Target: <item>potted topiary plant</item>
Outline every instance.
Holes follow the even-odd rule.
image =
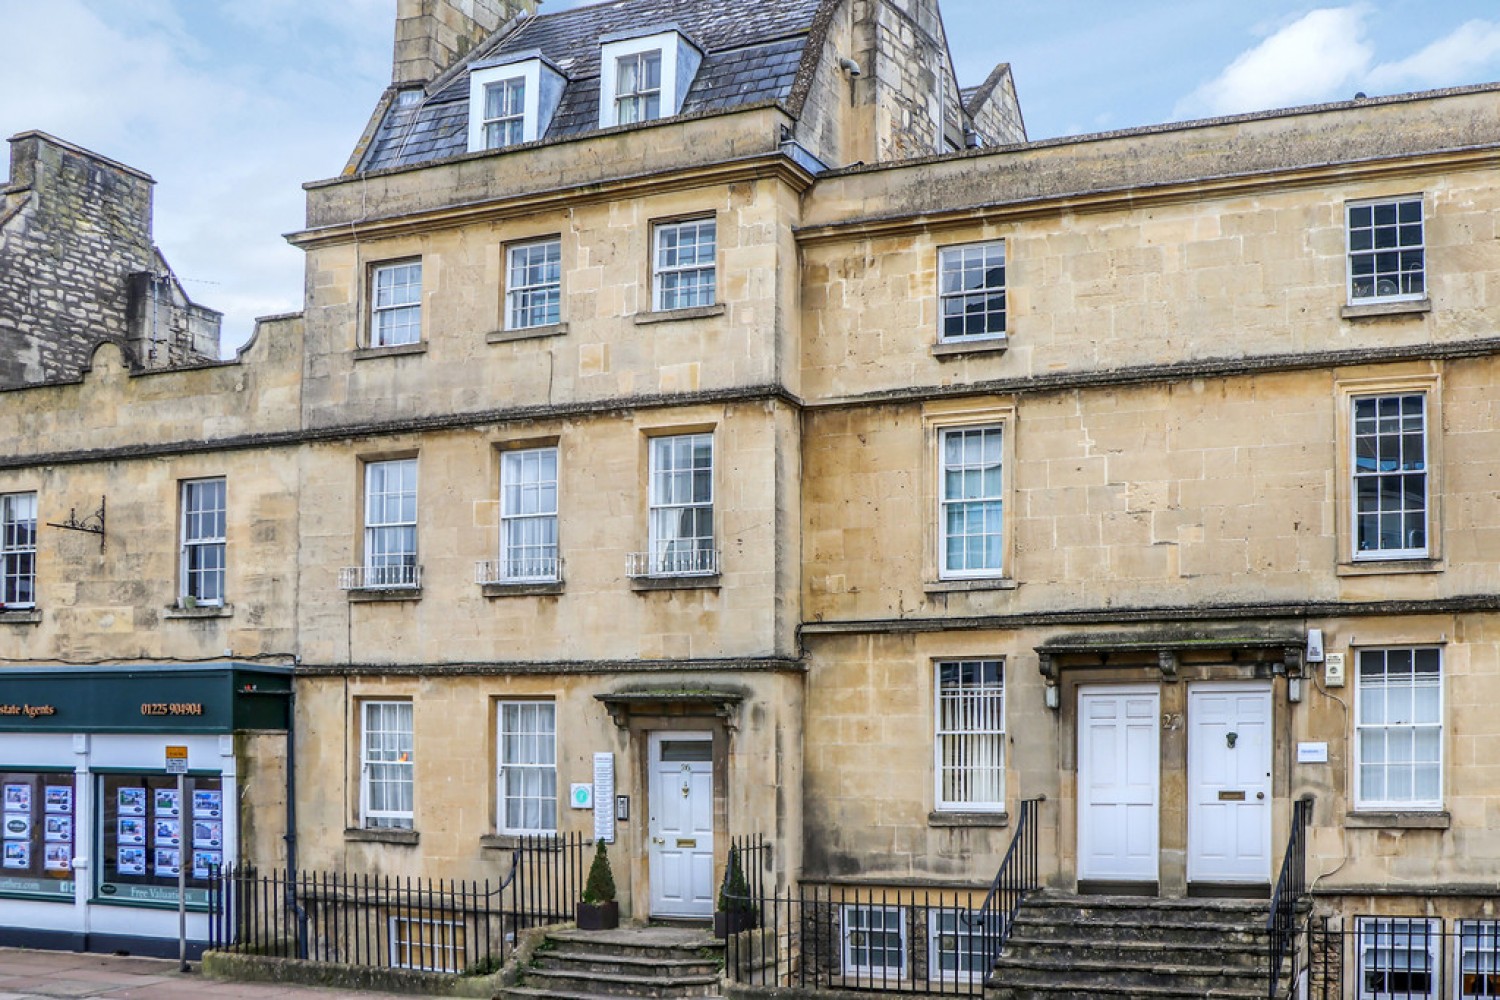
[[[723,939],[729,935],[753,928],[757,918],[756,905],[751,901],[749,884],[741,864],[738,848],[732,847],[729,853],[724,881],[719,892],[717,908],[714,917],[714,932],[716,937]]]
[[[596,846],[596,850],[582,895],[582,901],[576,905],[576,923],[580,930],[608,930],[618,927],[618,905],[612,871],[604,843],[601,839]]]

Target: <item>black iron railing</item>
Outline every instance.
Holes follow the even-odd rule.
[[[1309,922],[1305,993],[1298,994],[1312,1000],[1355,1000],[1374,996],[1386,1000],[1432,1000],[1436,998],[1500,998],[1500,920],[1495,917],[1500,899],[1473,900],[1464,908],[1473,913],[1491,916],[1447,919],[1415,916],[1364,916],[1342,923],[1331,917],[1316,917]]]
[[[989,954],[985,977],[986,981],[992,978],[995,961],[1009,936],[1019,907],[1026,894],[1039,889],[1037,813],[1045,795],[1033,799],[1021,800],[1019,820],[1010,845],[979,911],[982,919],[993,922],[998,929]]]
[[[522,929],[571,921],[585,880],[588,841],[579,835],[523,837],[512,853],[510,870],[503,879],[459,880],[380,876],[356,873],[272,870],[264,873],[250,866],[217,870],[210,882],[210,947],[218,950],[373,967],[390,967],[459,974],[481,974],[501,967]]]
[[[766,894],[753,888],[746,899],[754,920],[747,926],[731,925],[726,948],[726,973],[733,982],[750,985],[834,989],[946,996],[982,996],[1024,894],[1038,888],[1037,812],[1041,799],[1022,801],[1018,824],[1000,868],[983,899],[974,891],[878,888],[848,885],[803,883],[791,892]],[[743,863],[747,879],[752,866]]]
[[[761,834],[732,837],[716,903],[716,911],[749,913],[757,910],[759,901],[765,898],[765,875],[771,869],[772,846]]]
[[[1291,959],[1291,980],[1295,982],[1299,974],[1297,942],[1301,920],[1302,901],[1306,893],[1306,840],[1312,805],[1312,798],[1302,798],[1293,803],[1291,827],[1283,862],[1276,884],[1266,925],[1268,942],[1268,968],[1267,997],[1274,1000],[1278,997],[1283,967]]]

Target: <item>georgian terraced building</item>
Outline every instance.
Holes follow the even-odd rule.
[[[35,535],[35,607],[6,623],[15,661],[144,663],[187,655],[294,665],[299,862],[309,867],[470,878],[498,872],[518,834],[587,830],[612,835],[626,911],[637,918],[708,916],[731,835],[764,834],[773,842],[772,885],[984,893],[1006,850],[1022,800],[1039,798],[1039,868],[1051,888],[1167,897],[1267,895],[1285,855],[1295,802],[1311,797],[1307,874],[1317,909],[1391,933],[1486,919],[1499,850],[1489,749],[1500,740],[1500,548],[1496,200],[1500,91],[1484,86],[1029,143],[1006,67],[974,89],[958,85],[934,0],[626,0],[547,15],[516,3],[401,2],[395,75],[342,175],[308,185],[306,311],[268,324],[236,361],[151,375],[100,362],[79,381],[0,395],[24,433],[4,457],[0,493],[44,522],[109,493],[110,549],[84,559],[64,534]],[[897,902],[843,912],[834,962],[901,980],[968,970],[954,943]],[[1402,951],[1357,950],[1351,982],[1458,982],[1463,936]],[[151,513],[196,507],[200,480],[222,485],[222,591],[191,602],[199,521]],[[272,859],[282,814],[268,807],[242,816]],[[115,548],[115,510],[141,505],[125,549]],[[28,926],[32,908],[3,897],[0,926]],[[573,809],[574,785],[593,785],[596,809]],[[92,906],[92,873],[69,901]]]

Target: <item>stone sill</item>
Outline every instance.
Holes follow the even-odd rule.
[[[0,624],[29,625],[40,624],[43,618],[42,609],[34,608],[28,609],[0,610]]]
[[[382,347],[364,347],[355,349],[353,353],[354,360],[359,361],[389,357],[422,354],[426,353],[428,345],[424,342],[418,342],[413,344],[407,344]]]
[[[162,614],[162,619],[203,619],[228,618],[233,616],[233,605],[200,605],[192,608],[177,606],[172,606],[165,608]]]
[[[630,577],[631,590],[639,592],[704,589],[709,590],[720,590],[721,577],[718,573],[710,575],[649,577]]]
[[[634,324],[639,325],[646,325],[720,316],[725,313],[726,307],[722,304],[684,308],[680,309],[637,313],[634,317]]]
[[[1388,558],[1340,562],[1336,567],[1336,575],[1342,577],[1406,574],[1438,573],[1444,570],[1443,560],[1430,558]]]
[[[544,325],[519,329],[494,331],[486,334],[486,343],[493,344],[545,338],[566,335],[569,331],[569,325],[564,322],[556,324]]]
[[[502,583],[489,583],[480,585],[482,594],[485,598],[499,598],[561,595],[564,591],[564,584],[561,580],[549,582]]]
[[[1451,828],[1451,814],[1446,811],[1360,811],[1347,813],[1345,819],[1345,827],[1351,829],[1430,829],[1445,830]]]
[[[932,355],[938,359],[972,354],[991,353],[1004,353],[1008,347],[1008,336],[1003,334],[998,336],[977,337],[972,340],[939,341],[931,346],[930,350]]]
[[[498,850],[514,850],[521,847],[525,844],[533,844],[557,835],[544,833],[523,835],[517,834],[488,834],[480,836],[480,845],[481,849]]]
[[[419,844],[419,832],[408,829],[377,829],[345,828],[344,833],[344,841],[352,842],[378,843],[405,846],[413,846]]]
[[[1412,300],[1363,304],[1349,304],[1341,307],[1340,316],[1345,319],[1359,319],[1424,314],[1432,310],[1431,298],[1423,298],[1418,300]]]
[[[958,812],[934,811],[928,814],[927,822],[929,827],[938,828],[1003,828],[1009,825],[1009,812]]]
[[[422,597],[422,587],[410,587],[408,588],[362,589],[346,591],[348,603],[371,603],[419,601]]]
[[[992,578],[961,579],[949,580],[930,580],[923,583],[923,590],[928,593],[938,593],[980,591],[1009,590],[1017,589],[1018,585],[1016,579],[1005,577]]]

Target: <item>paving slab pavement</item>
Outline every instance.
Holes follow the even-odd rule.
[[[202,978],[195,962],[189,974],[179,973],[177,961],[146,958],[0,948],[0,1000],[57,1000],[61,998],[108,998],[112,1000],[299,1000],[412,1000],[412,996],[292,985],[225,982]]]

